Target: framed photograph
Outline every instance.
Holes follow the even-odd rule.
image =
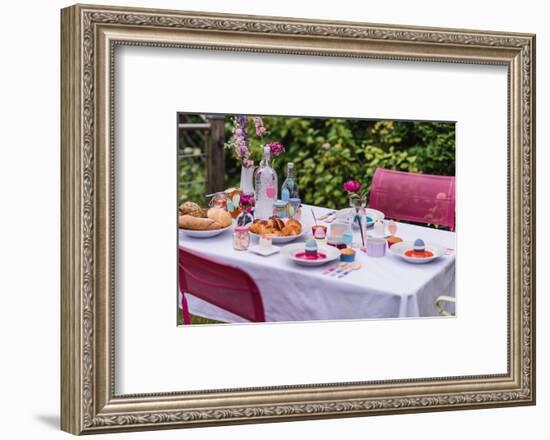
[[[535,404],[535,35],[116,7],[77,5],[61,10],[62,96],[62,430],[76,434],[523,405]]]

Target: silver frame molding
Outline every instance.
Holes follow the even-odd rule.
[[[61,429],[74,434],[354,416],[535,404],[535,35],[527,34],[385,25],[131,8],[76,5],[61,10],[61,125],[62,175],[61,306],[62,322]],[[496,375],[272,387],[230,390],[204,390],[130,396],[114,394],[114,346],[113,231],[114,213],[113,180],[114,49],[118,45],[136,45],[340,57],[361,57],[399,60],[504,65],[508,70],[508,188],[508,270],[508,335],[508,370],[506,374]]]

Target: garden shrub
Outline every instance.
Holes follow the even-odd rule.
[[[381,167],[403,171],[445,175],[455,175],[455,123],[439,122],[377,121],[359,120],[264,117],[264,123],[269,132],[263,142],[280,141],[287,151],[273,162],[278,173],[280,185],[284,179],[286,162],[294,162],[302,200],[306,203],[333,208],[341,208],[348,205],[348,199],[341,185],[350,178],[370,187],[376,167]],[[180,159],[180,179],[191,180],[204,177],[204,172],[195,161]],[[238,185],[240,176],[240,164],[226,150],[226,187]],[[180,199],[198,200],[205,192],[195,185],[179,188]],[[261,141],[251,134],[250,148],[257,160],[261,150]],[[226,140],[231,137],[231,117],[226,117]]]

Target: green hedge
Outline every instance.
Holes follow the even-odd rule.
[[[302,202],[333,208],[348,206],[347,197],[342,187],[345,181],[352,179],[369,186],[376,167],[382,167],[397,170],[454,176],[455,170],[455,123],[430,122],[382,121],[272,117],[264,117],[264,123],[269,133],[263,142],[279,141],[285,146],[286,152],[275,160],[280,184],[284,180],[286,163],[295,162]],[[226,151],[226,186],[238,185],[240,174],[240,164]],[[189,180],[201,172],[181,160],[180,175]],[[262,142],[255,137],[252,123],[249,132],[253,154],[258,158]],[[191,188],[180,188],[180,200],[200,198],[200,192]],[[226,140],[231,137],[231,117],[226,117]]]

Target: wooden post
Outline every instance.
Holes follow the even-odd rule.
[[[225,159],[224,155],[225,130],[224,115],[206,115],[207,119],[210,124],[210,130],[206,144],[206,190],[207,194],[224,190]]]

